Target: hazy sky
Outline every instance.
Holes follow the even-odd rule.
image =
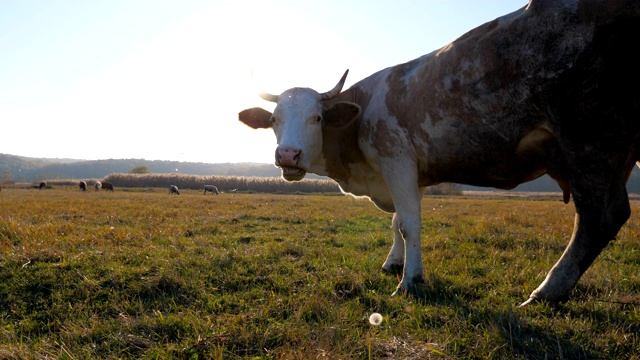
[[[378,70],[413,59],[443,46],[475,27],[525,6],[527,0],[343,0],[303,1],[271,0],[267,1],[87,0],[1,0],[0,5],[0,153],[24,156],[87,159],[109,159],[136,158],[214,163],[229,162],[272,162],[276,143],[272,130],[252,130],[238,121],[236,113],[248,107],[261,106],[271,111],[274,105],[263,101],[256,95],[259,89],[276,94],[296,85],[326,91],[333,87],[346,69],[351,69],[344,89]]]

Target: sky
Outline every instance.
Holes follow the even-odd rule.
[[[278,94],[291,87],[310,87],[322,92],[333,88],[347,68],[349,73],[344,89],[379,70],[414,59],[444,46],[475,27],[527,5],[527,0],[268,0],[201,1],[195,0],[0,0],[0,153],[39,158],[166,160],[211,163],[245,162],[272,163],[276,144],[275,136],[270,129],[254,130],[238,121],[238,111],[257,106],[273,111],[275,104],[264,101],[256,94],[260,91]]]

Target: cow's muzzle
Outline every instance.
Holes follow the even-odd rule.
[[[302,151],[292,147],[277,147],[275,156],[276,160],[275,164],[282,169],[282,175],[285,180],[290,181],[298,181],[303,179],[306,174],[306,170],[299,166],[299,162],[302,155]]]

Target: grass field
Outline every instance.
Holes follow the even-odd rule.
[[[236,194],[206,195],[186,190],[178,196],[168,196],[166,189],[81,193],[75,187],[49,190],[3,189],[0,193],[0,359],[245,359],[515,359],[640,359],[640,203],[634,201],[632,218],[579,282],[570,301],[555,310],[543,304],[516,308],[541,281],[562,252],[573,229],[573,205],[564,205],[560,199],[546,200],[446,197],[423,199],[423,255],[426,283],[413,295],[390,297],[399,280],[379,270],[391,245],[391,216],[376,209],[370,202],[345,196]],[[384,317],[380,325],[371,325],[368,318],[375,311]]]

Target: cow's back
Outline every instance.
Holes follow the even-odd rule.
[[[637,84],[640,80],[640,58],[634,49],[640,29],[640,12],[637,1],[549,1],[531,1],[528,6],[476,28],[439,50],[408,62],[385,69],[355,84],[333,101],[347,100],[356,102],[364,109],[356,130],[361,143],[370,144],[364,158],[391,157],[402,147],[408,147],[419,158],[422,186],[445,181],[509,188],[542,175],[548,167],[562,167],[550,162],[572,138],[603,140],[621,145],[615,151],[626,150],[639,134],[637,118],[639,107]],[[524,155],[516,153],[523,148]]]

